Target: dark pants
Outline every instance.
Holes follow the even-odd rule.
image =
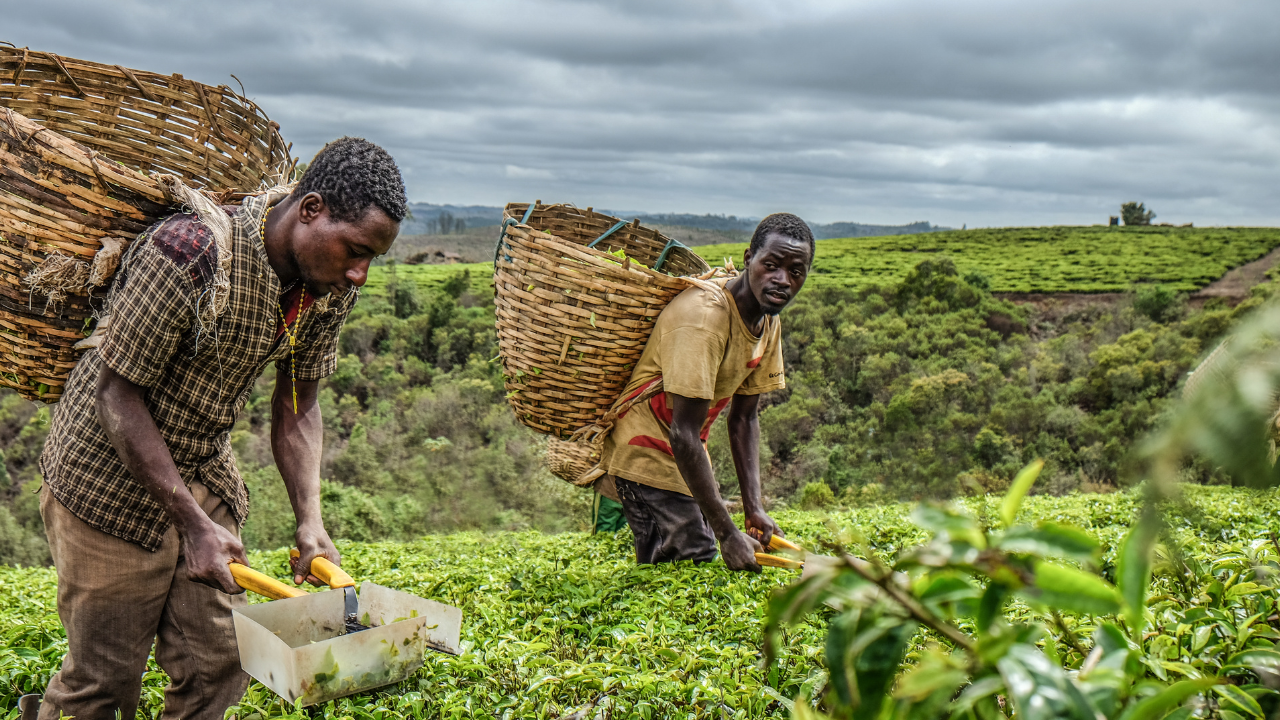
[[[691,560],[697,563],[713,561],[717,555],[717,547],[714,535],[694,498],[675,492],[651,487],[614,476],[617,492],[629,525],[633,531],[637,563],[651,564],[685,560]]]

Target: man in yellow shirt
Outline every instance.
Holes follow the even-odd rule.
[[[759,476],[759,395],[785,386],[778,314],[792,301],[805,282],[814,255],[814,243],[810,228],[796,215],[776,214],[766,217],[755,230],[739,277],[717,282],[720,288],[694,287],[684,291],[662,312],[623,396],[635,397],[661,381],[664,391],[624,414],[606,441],[601,466],[606,472],[601,492],[614,489],[635,536],[637,563],[656,563],[683,560],[706,562],[715,559],[717,539],[726,565],[733,570],[761,571],[754,556],[779,528],[762,509]],[[730,443],[741,491],[746,533],[737,529],[721,499],[705,445],[712,423],[727,406]]]

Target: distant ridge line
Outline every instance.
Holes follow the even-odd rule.
[[[406,218],[401,227],[401,235],[429,234],[442,214],[447,213],[456,220],[462,220],[468,228],[501,224],[503,208],[494,206],[438,204],[428,203],[410,203],[411,218]],[[701,215],[682,213],[650,213],[599,209],[603,213],[626,219],[638,218],[642,224],[679,226],[709,230],[751,233],[761,218],[708,214]],[[914,234],[950,230],[954,228],[935,226],[925,220],[899,225],[881,225],[846,222],[810,225],[816,239]]]

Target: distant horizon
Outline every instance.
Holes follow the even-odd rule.
[[[989,230],[1002,229],[1058,227],[1108,227],[1106,222],[1068,224],[1064,223],[1044,224],[977,225],[955,227],[943,225],[925,219],[919,219],[906,222],[867,222],[860,220],[839,220],[831,222],[813,222],[806,218],[802,218],[812,225],[823,225],[850,224],[871,227],[907,227],[915,224],[926,223],[940,232],[985,229]],[[618,211],[597,207],[598,212],[620,218],[626,217],[676,215],[731,218],[746,222],[759,222],[763,217],[735,215],[731,213],[703,213],[660,211]],[[477,203],[440,203],[418,200],[410,200],[409,205],[427,205],[444,208],[480,208],[501,210],[506,204],[496,205]],[[1195,228],[1235,228],[1280,229],[1280,225],[1220,224],[1202,224],[1190,221]],[[1167,223],[1158,217],[1148,226],[1119,226],[1124,227],[1184,227],[1186,223]],[[839,238],[821,238],[822,240]],[[492,226],[501,224],[494,222]]]

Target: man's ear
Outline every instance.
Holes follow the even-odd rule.
[[[743,265],[744,269],[750,262],[752,256],[752,252],[750,246],[744,251],[743,260]]]
[[[299,202],[299,221],[305,225],[317,219],[326,212],[327,207],[322,196],[314,192],[305,195]]]

